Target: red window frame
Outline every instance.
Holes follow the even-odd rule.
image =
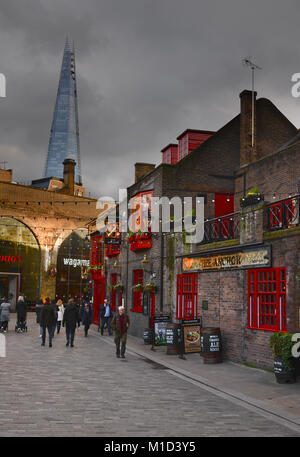
[[[263,330],[278,332],[287,332],[287,326],[286,291],[286,267],[280,268],[272,268],[248,270],[248,328],[252,329]]]
[[[152,205],[152,191],[144,191],[146,192],[141,192],[137,194],[132,198],[135,208],[131,208],[131,220],[133,221],[132,228],[132,232],[138,232],[139,229],[143,232],[150,232],[151,228],[150,223],[151,225]],[[148,209],[148,216],[147,221],[143,221],[142,218],[143,213],[142,209],[142,205],[143,197],[150,202]]]
[[[143,292],[133,291],[133,307],[130,311],[142,313],[143,308],[142,306]],[[144,280],[144,271],[141,269],[137,270],[133,270],[133,285],[142,284],[143,286]]]
[[[177,276],[177,295],[176,318],[179,319],[196,319],[198,314],[198,276],[195,272],[195,274],[181,274]]]
[[[91,266],[102,265],[103,265],[104,250],[103,239],[102,235],[100,235],[92,237],[91,244]]]

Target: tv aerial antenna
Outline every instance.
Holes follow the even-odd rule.
[[[250,60],[251,58],[252,57],[247,57],[242,60],[243,65],[246,66],[251,69],[252,73],[252,148],[254,145],[254,85],[255,71],[257,70],[261,70],[263,69]]]

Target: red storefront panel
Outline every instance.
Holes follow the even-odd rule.
[[[133,291],[133,309],[132,307],[131,311],[139,312],[142,312],[142,302],[143,292]],[[133,281],[134,281],[133,285],[141,284],[143,285],[144,278],[144,274],[143,270],[134,270],[134,274]]]
[[[105,276],[101,276],[103,277],[94,281],[94,294],[93,298],[94,302],[93,301],[94,309],[94,313],[93,320],[94,324],[98,324],[99,320],[99,315],[100,305],[104,302],[105,294]]]
[[[183,274],[177,276],[177,294],[176,319],[193,319],[197,318],[197,279],[198,281],[197,274]]]

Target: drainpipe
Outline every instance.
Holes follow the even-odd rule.
[[[163,281],[164,277],[163,273],[164,267],[164,240],[163,233],[161,230],[161,259],[160,278],[160,312],[163,313],[163,292],[164,294]]]

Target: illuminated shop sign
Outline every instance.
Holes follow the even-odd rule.
[[[75,267],[73,268],[80,266],[80,267],[83,266],[89,267],[90,265],[90,260],[82,259],[65,258],[63,259],[64,265],[69,265]]]
[[[216,269],[248,268],[263,267],[269,267],[271,264],[271,254],[270,247],[266,247],[264,248],[227,254],[226,255],[222,254],[213,256],[188,258],[183,258],[183,262],[182,267],[183,271],[202,271]]]
[[[6,256],[1,256],[0,254],[0,262],[13,263],[20,263],[21,261],[20,255],[19,257],[18,255],[14,256],[10,255]]]

